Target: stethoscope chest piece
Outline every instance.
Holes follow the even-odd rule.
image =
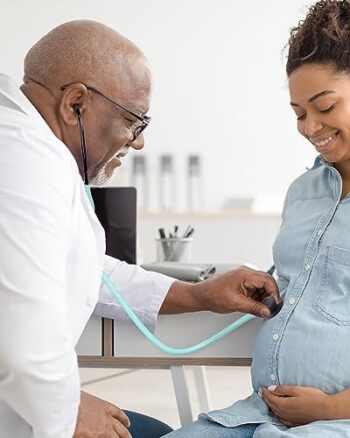
[[[262,302],[264,304],[269,308],[271,316],[268,318],[270,319],[274,317],[279,313],[283,306],[283,300],[281,299],[280,303],[276,303],[276,302],[273,297],[269,296],[270,297],[266,297]]]

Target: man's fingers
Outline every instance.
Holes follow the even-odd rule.
[[[130,425],[130,421],[128,417],[123,410],[117,407],[118,406],[111,405],[111,412],[110,412],[113,418],[117,419],[120,422],[126,427],[129,427]]]
[[[117,435],[116,436],[115,438],[132,438],[132,437],[127,428],[121,423],[117,420],[116,420],[113,426],[113,429]]]
[[[244,286],[249,289],[260,292],[260,294],[266,294],[273,297],[278,304],[280,301],[280,297],[277,284],[273,277],[263,272],[257,272],[253,274],[250,271],[250,276],[244,282]]]
[[[267,277],[265,273],[265,278],[264,288],[267,294],[271,296],[275,299],[276,303],[278,303],[281,301],[279,292],[277,284],[273,277],[269,276],[268,275]]]
[[[254,300],[263,301],[263,298],[265,298],[265,294],[267,296],[265,293],[261,293],[261,290],[256,290],[254,291],[248,296]]]
[[[240,305],[238,310],[245,313],[249,313],[259,317],[265,318],[269,318],[271,314],[267,306],[258,301],[255,300],[249,297],[242,296],[240,299]]]
[[[99,436],[109,438],[131,438],[131,436],[127,429],[130,424],[130,422],[126,414],[118,407],[106,401],[100,399],[88,393],[82,392],[79,410],[79,413],[76,430],[73,437],[95,437]]]

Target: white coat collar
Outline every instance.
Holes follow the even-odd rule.
[[[44,121],[40,114],[34,106],[24,94],[20,89],[16,83],[8,76],[0,72],[0,105],[12,108],[20,111],[25,114],[33,116],[40,119]]]

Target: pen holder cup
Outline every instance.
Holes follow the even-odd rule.
[[[182,262],[186,263],[191,261],[191,257],[193,242],[193,238],[167,238],[163,239],[156,239],[157,247],[157,262],[167,261]]]

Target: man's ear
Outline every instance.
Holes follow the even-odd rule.
[[[85,111],[88,103],[89,98],[89,94],[87,89],[85,85],[79,83],[68,85],[65,89],[64,88],[58,110],[60,115],[67,125],[76,126],[78,122],[77,123],[77,119],[78,111],[80,115]]]

